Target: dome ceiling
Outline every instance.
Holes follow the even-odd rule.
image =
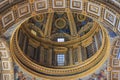
[[[12,56],[17,64],[34,76],[41,77],[49,79],[61,79],[65,80],[79,78],[84,77],[86,74],[94,72],[95,70],[101,66],[109,54],[110,48],[108,35],[103,27],[104,26],[109,31],[109,35],[112,37],[112,41],[117,35],[119,38],[120,32],[120,10],[119,12],[120,5],[119,0],[2,0],[4,1],[0,1],[0,37],[1,35],[3,38],[3,34],[7,35],[8,32],[12,30],[12,25],[22,21],[23,23],[15,29],[12,35],[10,49],[12,50],[13,54]],[[107,65],[107,70],[112,74],[108,74],[107,78],[112,80],[116,79],[120,79],[117,77],[112,77],[115,75],[119,75],[119,72],[116,71],[116,66],[118,70],[119,65],[119,61],[117,58],[120,56],[116,54],[120,53],[119,52],[119,39],[115,43],[112,52],[111,50],[110,62],[108,67]],[[13,79],[12,75],[8,73],[3,73],[2,78],[8,80]],[[95,74],[92,76],[95,77]],[[10,63],[6,63],[4,64],[8,64]],[[31,53],[36,53],[34,54]]]
[[[50,40],[57,41],[57,38],[65,38],[65,41],[67,41],[75,39],[78,37],[80,37],[84,35],[90,31],[94,23],[92,19],[85,16],[81,14],[73,13],[72,12],[73,19],[72,21],[69,15],[69,13],[61,12],[62,13],[58,12],[54,12],[56,13],[50,13],[42,14],[36,16],[29,19],[28,22],[29,23],[28,26],[31,33],[37,36],[44,37],[48,37]],[[52,20],[48,20],[48,14],[50,17],[50,14],[52,14]],[[49,23],[48,25],[45,23]],[[74,26],[72,25],[73,23],[74,25]],[[25,25],[27,24],[26,22]]]
[[[109,39],[104,28],[101,25],[90,18],[81,14],[74,13],[70,12],[69,13],[63,12],[55,12],[53,13],[40,14],[30,18],[21,24],[19,28],[17,28],[12,37],[11,40],[10,44],[11,52],[13,52],[13,56],[15,61],[28,71],[39,77],[43,77],[42,76],[45,78],[47,77],[53,79],[59,78],[60,79],[67,77],[66,79],[71,79],[69,78],[75,79],[73,78],[78,76],[83,78],[82,74],[88,74],[92,72],[91,69],[95,69],[93,71],[97,69],[98,67],[96,66],[101,66],[101,63],[104,63],[109,53]],[[47,18],[50,17],[51,19]],[[37,68],[34,67],[36,66]]]

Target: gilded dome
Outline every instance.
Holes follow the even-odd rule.
[[[119,74],[120,66],[120,9],[120,0],[0,0],[0,61],[0,70],[1,68],[0,75],[0,80],[19,80],[17,79],[35,80],[90,80],[88,79],[118,80],[120,73]]]
[[[56,77],[62,78],[67,77],[69,78],[74,77],[78,75],[82,76],[84,74],[88,74],[87,72],[92,69],[96,69],[95,67],[100,65],[101,61],[105,60],[108,54],[103,53],[108,51],[108,43],[110,42],[105,42],[108,38],[104,29],[101,25],[90,18],[84,15],[76,13],[58,12],[52,12],[54,13],[49,13],[41,14],[34,16],[30,18],[21,24],[20,26],[15,32],[11,42],[13,45],[11,46],[14,53],[14,58],[15,56],[21,66],[26,68],[27,70],[32,69],[33,72],[39,76],[48,76],[53,79],[56,79]],[[53,19],[49,19],[50,16]],[[72,17],[69,16],[71,15]],[[14,44],[12,43],[15,42]]]

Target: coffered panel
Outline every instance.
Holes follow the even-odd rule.
[[[120,47],[120,40],[119,38],[116,42],[116,46]]]
[[[29,4],[25,4],[19,7],[18,8],[18,13],[19,17],[26,16],[24,15],[30,14],[31,10],[30,9],[30,5]]]
[[[15,20],[14,17],[13,11],[11,11],[9,12],[4,15],[3,15],[2,19],[3,27],[5,27],[11,23]]]
[[[113,55],[116,56],[118,55],[119,49],[120,48],[114,48],[113,51]]]
[[[108,22],[114,26],[116,22],[116,15],[112,12],[107,9],[105,9],[105,12],[104,19]]]
[[[5,46],[3,42],[0,42],[0,48],[5,48]]]
[[[101,12],[101,6],[91,2],[88,2],[87,11],[88,12],[98,16],[100,16]]]
[[[82,6],[83,8],[82,4],[82,0],[70,0],[70,7],[71,9],[82,10]]]
[[[111,80],[119,80],[120,74],[120,72],[115,70],[116,71],[112,71],[111,74]]]
[[[8,54],[7,50],[0,50],[1,54],[2,54],[2,58],[8,58]]]
[[[10,70],[11,69],[10,66],[10,62],[8,61],[2,61],[2,69],[5,70]]]
[[[40,1],[35,1],[35,9],[36,11],[43,10],[47,9],[48,7],[47,1],[49,0],[38,0]]]
[[[3,74],[3,80],[11,80],[11,75],[6,73],[7,74]]]
[[[112,66],[115,67],[120,67],[120,63],[118,59],[117,58],[113,58],[112,61]]]
[[[65,8],[66,6],[66,0],[52,0],[53,6],[53,8]]]

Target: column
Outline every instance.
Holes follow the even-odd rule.
[[[52,64],[52,49],[49,49],[49,54],[48,52],[49,56],[49,61],[48,59],[49,63],[50,67]]]
[[[98,44],[96,34],[94,37],[96,49],[98,50]]]
[[[81,46],[78,46],[78,50],[77,48],[78,52],[78,62],[82,62],[82,55],[81,50]]]
[[[44,49],[41,45],[40,56],[40,63],[43,64],[44,62]]]
[[[72,52],[72,48],[70,48],[69,51],[69,65],[73,65],[73,59]]]
[[[23,43],[23,51],[26,55],[27,54],[26,50],[27,52],[27,37],[26,35]]]
[[[87,58],[86,48],[82,46],[81,47],[82,57],[82,61],[86,60]]]

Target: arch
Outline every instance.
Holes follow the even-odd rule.
[[[6,43],[7,41],[1,38],[0,41],[0,56],[1,54],[0,59],[1,59],[0,62],[0,79],[3,80],[13,80],[14,75],[13,70],[13,62],[11,56],[10,51],[8,47],[8,44]]]
[[[116,63],[119,62],[119,57],[120,47],[119,49],[120,45],[120,38],[115,38],[113,41],[112,45],[111,54],[109,57],[109,61],[108,66],[109,64],[108,69],[108,73],[112,73],[110,74],[108,74],[108,78],[107,76],[108,80],[112,80],[119,79],[119,77],[114,77],[111,75],[118,74],[118,71],[120,70],[116,70],[116,67],[120,67],[119,66],[120,63]]]

